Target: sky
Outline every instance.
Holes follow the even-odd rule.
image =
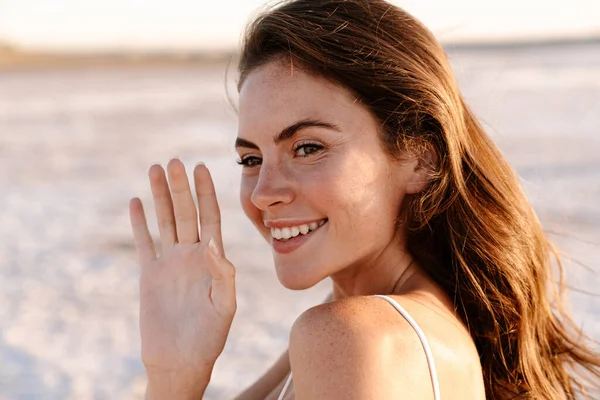
[[[236,46],[245,25],[252,13],[265,4],[265,0],[0,0],[0,41],[6,41],[31,50],[77,51],[118,50],[230,50]],[[391,2],[402,7],[423,21],[442,42],[473,41],[532,40],[550,38],[600,36],[600,0],[396,0]]]

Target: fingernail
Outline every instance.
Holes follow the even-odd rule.
[[[211,238],[209,241],[208,245],[210,249],[214,256],[218,258],[220,254],[219,255],[219,251],[213,239]]]

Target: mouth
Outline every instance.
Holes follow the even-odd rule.
[[[310,234],[318,229],[326,223],[328,219],[324,219],[319,221],[314,221],[310,223],[280,228],[271,228],[271,235],[274,240],[286,241],[292,239],[301,235],[305,236]]]
[[[289,253],[297,249],[307,241],[328,222],[328,218],[322,220],[313,222],[309,224],[305,224],[281,228],[271,228],[272,245],[274,250],[279,253]]]

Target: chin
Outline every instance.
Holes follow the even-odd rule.
[[[292,290],[303,290],[308,289],[314,286],[324,279],[326,277],[315,277],[313,274],[307,273],[303,268],[290,265],[284,265],[276,263],[276,271],[279,282],[286,288]],[[305,272],[299,272],[304,270]]]

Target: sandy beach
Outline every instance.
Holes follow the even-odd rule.
[[[292,292],[280,287],[273,270],[270,250],[246,220],[238,201],[239,166],[235,162],[236,115],[226,98],[226,63],[181,62],[160,64],[4,67],[0,71],[0,399],[142,399],[146,379],[139,357],[138,306],[138,276],[127,211],[128,200],[136,195],[144,200],[153,234],[157,235],[146,169],[156,161],[165,165],[171,157],[179,157],[190,170],[197,161],[204,161],[213,173],[223,215],[225,252],[238,268],[238,311],[226,349],[218,362],[205,399],[229,399],[261,374],[286,346],[289,328],[300,312],[322,300],[330,290],[328,281],[306,292]],[[553,241],[575,261],[566,261],[568,279],[574,316],[590,336],[600,341],[600,53],[600,43],[573,43],[561,45],[449,49],[451,60],[466,99],[522,179],[527,194]],[[230,69],[228,84],[234,100],[235,69]]]

